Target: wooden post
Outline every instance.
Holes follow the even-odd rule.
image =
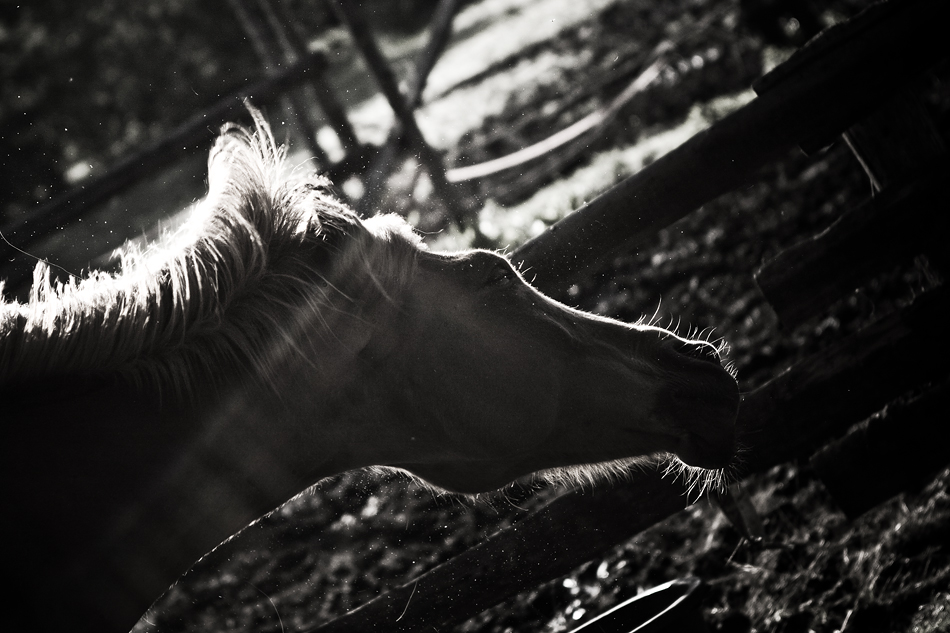
[[[318,102],[330,125],[336,133],[343,147],[348,153],[356,151],[360,144],[343,106],[337,98],[322,71],[302,87]],[[295,60],[307,55],[308,49],[304,36],[297,22],[283,0],[260,0],[274,29],[281,37],[291,60]]]
[[[946,161],[947,147],[933,120],[917,92],[906,87],[866,118],[852,126],[844,133],[844,138],[868,175],[875,194],[882,192],[891,184],[905,181],[929,169],[931,165]],[[930,239],[923,241],[927,251],[928,263],[935,267],[945,276],[950,274],[950,255],[946,246],[947,233],[930,233]],[[933,214],[942,216],[937,221],[946,222],[947,212],[935,208]]]
[[[904,180],[926,168],[933,162],[946,155],[947,149],[940,134],[917,93],[905,87],[867,117],[851,126],[844,134],[844,138],[868,175],[875,193],[882,191],[888,184]]]
[[[431,24],[429,41],[417,57],[415,71],[410,83],[406,100],[413,111],[419,107],[428,76],[447,43],[451,33],[452,21],[459,5],[459,0],[440,0]],[[398,146],[402,133],[402,126],[398,120],[390,131],[386,140],[367,170],[364,179],[364,193],[359,202],[358,209],[362,215],[369,215],[379,202],[387,178],[398,153]]]
[[[387,100],[392,108],[405,134],[428,173],[437,194],[445,203],[450,215],[457,226],[462,230],[470,224],[475,225],[471,216],[473,211],[455,187],[447,182],[441,157],[425,140],[415,121],[413,109],[401,93],[396,78],[373,38],[368,24],[353,0],[333,0],[332,4],[343,22],[347,25],[352,36]]]

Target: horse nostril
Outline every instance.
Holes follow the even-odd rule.
[[[717,349],[714,345],[704,342],[689,341],[691,342],[684,342],[679,346],[678,351],[682,354],[697,359],[720,364],[721,360]]]

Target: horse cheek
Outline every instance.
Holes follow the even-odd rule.
[[[518,363],[516,347],[509,347],[505,356],[484,354],[468,363],[458,364],[452,372],[457,375],[445,388],[447,397],[442,399],[444,429],[456,445],[486,453],[485,457],[496,457],[528,452],[543,442],[554,429],[559,405],[560,380],[557,371],[548,363]]]

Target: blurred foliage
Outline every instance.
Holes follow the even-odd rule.
[[[33,206],[67,189],[67,173],[79,160],[97,170],[147,143],[161,138],[165,133],[223,96],[260,77],[262,68],[226,0],[83,0],[32,0],[20,3],[6,1],[0,5],[0,191],[0,227]],[[374,24],[404,29],[431,14],[437,0],[376,0],[363,7]],[[305,33],[313,37],[337,22],[326,0],[283,0]]]
[[[67,0],[39,0],[15,6],[4,5],[0,35],[0,66],[4,88],[0,109],[2,177],[0,195],[5,213],[61,192],[65,187],[65,172],[79,159],[96,166],[106,164],[148,141],[156,139],[195,112],[260,73],[257,62],[224,0],[151,0],[140,2],[105,0],[78,3]]]

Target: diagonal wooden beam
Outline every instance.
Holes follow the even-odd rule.
[[[853,20],[831,28],[763,79],[757,98],[571,214],[513,252],[512,259],[539,290],[554,295],[569,285],[574,279],[615,255],[653,237],[655,233],[707,202],[754,179],[761,166],[778,159],[798,144],[814,149],[827,144],[905,84],[947,56],[945,25],[950,18],[950,3],[945,0],[905,0],[874,5]]]
[[[459,7],[460,0],[440,0],[430,26],[428,41],[416,58],[415,70],[407,91],[406,99],[413,111],[419,107],[430,72],[447,44],[451,34],[453,18]],[[364,180],[364,193],[359,202],[358,209],[363,216],[369,215],[375,208],[383,192],[384,185],[398,154],[398,146],[402,133],[402,126],[397,122],[390,131],[386,140],[367,170]]]
[[[436,193],[445,203],[454,222],[462,230],[471,223],[473,211],[454,185],[448,183],[445,177],[445,169],[440,155],[425,140],[416,122],[413,107],[400,90],[395,76],[372,35],[371,28],[354,0],[333,0],[332,5],[341,19],[347,26],[383,93],[393,110],[405,136],[409,141],[428,173]]]

